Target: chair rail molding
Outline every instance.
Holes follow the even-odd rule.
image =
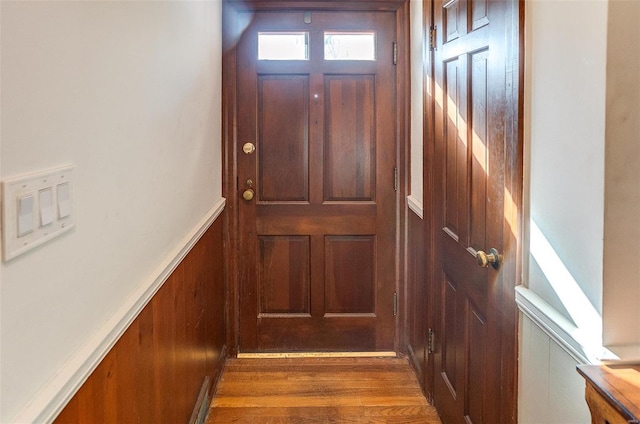
[[[407,202],[409,209],[422,219],[424,219],[424,210],[423,203],[416,198],[412,195],[408,195],[410,196],[407,196]]]
[[[521,285],[515,288],[516,302],[520,311],[528,317],[573,358],[578,362],[584,364],[599,364],[608,361],[618,359],[615,355],[603,346],[595,346],[586,342],[580,337],[581,329],[579,328],[536,294],[525,286]]]
[[[226,202],[226,198],[220,198],[203,217],[184,237],[143,282],[136,288],[122,305],[89,339],[66,363],[59,371],[38,393],[28,405],[14,418],[13,422],[27,422],[48,423],[52,422],[104,358],[127,329],[167,280],[172,273],[224,210]]]

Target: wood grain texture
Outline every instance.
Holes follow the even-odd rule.
[[[188,254],[99,365],[57,418],[55,423],[187,423],[206,376],[215,382],[221,370],[224,359],[224,292],[222,238],[222,218],[218,218]]]
[[[374,236],[326,236],[325,241],[325,314],[375,313],[375,255],[376,241]]]
[[[309,174],[308,170],[309,148],[309,75],[258,75],[258,140],[256,144],[258,148],[259,201],[309,201],[308,190]]]
[[[282,12],[239,13],[249,23],[237,42],[238,119],[236,152],[237,170],[229,179],[239,181],[236,192],[241,194],[250,178],[259,194],[258,200],[238,202],[238,254],[242,262],[238,270],[239,306],[239,352],[314,351],[395,351],[395,319],[393,305],[397,265],[396,213],[399,206],[394,184],[394,169],[398,164],[397,125],[394,107],[399,99],[394,85],[396,69],[391,60],[397,32],[395,14],[383,12],[312,12],[311,22],[304,25],[304,13],[286,11]],[[377,57],[390,59],[373,61],[328,61],[323,56],[324,30],[377,31]],[[309,31],[309,61],[279,61],[257,60],[257,33],[265,31]],[[294,257],[263,242],[277,238],[293,240],[309,239],[308,251]],[[241,144],[254,138],[259,133],[257,154],[247,155],[239,150]],[[306,292],[297,289],[297,301],[290,303],[290,287],[309,287]]]
[[[326,201],[358,201],[375,200],[375,159],[376,155],[375,132],[375,100],[374,75],[325,75],[325,97],[326,141],[324,147],[324,188]]]
[[[578,371],[586,380],[586,398],[592,417],[592,424],[599,424],[636,423],[640,422],[640,364],[634,364],[622,365],[604,365],[600,366],[592,365],[579,366]]]
[[[440,420],[434,408],[428,404],[422,393],[411,368],[405,359],[389,358],[304,358],[300,359],[232,359],[228,361],[210,410],[207,423],[223,423],[227,422],[261,424],[267,423],[404,423],[440,424]]]
[[[427,360],[427,336],[428,328],[427,321],[428,305],[429,299],[426,293],[427,288],[426,273],[426,261],[427,253],[425,245],[426,239],[425,221],[410,211],[408,221],[407,242],[408,246],[407,250],[406,315],[406,333],[409,357],[416,371],[419,380],[425,392],[429,392],[426,382]]]
[[[222,1],[222,43],[223,47],[222,68],[222,136],[223,179],[222,195],[227,199],[224,221],[224,244],[226,248],[226,256],[224,266],[224,274],[226,278],[226,339],[227,351],[229,355],[236,355],[239,335],[237,315],[239,314],[239,291],[238,282],[240,266],[237,253],[239,244],[238,235],[238,206],[241,198],[237,189],[237,141],[237,100],[238,94],[237,83],[237,52],[235,48],[237,40],[237,31],[235,25],[238,19],[238,11],[227,1]]]
[[[512,41],[519,36],[518,1],[486,2],[470,0],[437,1],[433,5],[433,25],[438,28],[435,48],[431,54],[434,90],[429,102],[433,103],[433,142],[426,169],[431,180],[425,203],[434,206],[430,214],[431,240],[430,293],[434,293],[433,327],[436,331],[433,356],[433,395],[435,404],[447,423],[496,422],[515,422],[516,376],[516,310],[513,300],[514,287],[519,279],[517,249],[520,242],[517,223],[521,214],[519,192],[511,196],[521,177],[520,154],[521,136],[519,132],[517,75],[512,68],[518,57],[518,49]],[[477,267],[476,251],[496,248],[503,256],[498,270]],[[501,47],[509,42],[509,50]]]
[[[590,411],[592,424],[627,424],[632,423],[635,421],[630,421],[626,418],[609,402],[596,390],[592,384],[587,384],[585,392],[585,397]]]
[[[308,236],[260,236],[259,240],[260,268],[259,279],[260,301],[260,314],[310,314],[310,241]]]

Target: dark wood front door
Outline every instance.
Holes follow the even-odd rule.
[[[240,352],[315,351],[394,351],[395,322],[394,301],[396,266],[396,218],[397,203],[394,181],[396,162],[396,125],[395,121],[396,77],[393,61],[395,14],[388,12],[242,12],[239,19],[247,24],[238,44],[238,135],[237,148],[239,208],[240,327],[239,348]],[[334,51],[349,44],[349,40],[332,45],[326,37],[347,34],[373,38],[373,58],[360,49],[342,53]],[[271,35],[291,37],[288,46],[269,53],[258,42],[267,44]],[[242,151],[246,143],[254,144],[256,151]]]
[[[433,221],[435,266],[432,274],[435,309],[435,338],[433,392],[436,407],[446,423],[500,423],[513,422],[515,395],[515,313],[513,288],[516,284],[514,266],[517,256],[514,240],[517,236],[517,221],[512,218],[518,195],[513,190],[515,178],[518,174],[517,96],[518,67],[517,42],[513,43],[518,27],[517,1],[490,1],[434,0],[434,15],[437,42],[434,53],[435,139],[431,169],[433,177]],[[491,261],[490,249],[496,249],[498,262],[482,267],[477,263],[485,252]]]

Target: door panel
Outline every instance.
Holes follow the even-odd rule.
[[[375,200],[375,97],[374,75],[333,75],[325,78],[326,120],[325,166],[325,200],[330,201],[350,200],[354,201]]]
[[[309,101],[309,85],[308,76],[300,75],[258,75],[258,118],[259,134],[258,139],[259,151],[259,201],[309,201],[308,191]],[[281,166],[284,158],[287,162],[287,166]]]
[[[470,75],[471,96],[470,115],[471,131],[470,147],[471,157],[467,165],[470,170],[470,239],[468,245],[476,251],[486,248],[486,201],[488,193],[487,186],[487,174],[489,167],[487,149],[485,142],[488,138],[488,115],[487,74],[488,51],[484,50],[470,55],[471,66]]]
[[[260,267],[259,271],[260,315],[265,316],[269,314],[310,314],[310,239],[306,236],[259,236]]]
[[[506,44],[507,24],[505,20],[512,4],[508,1],[444,1],[434,0],[434,24],[440,28],[434,53],[435,113],[434,157],[431,163],[434,190],[432,194],[435,268],[433,274],[437,336],[437,345],[433,356],[434,370],[434,403],[446,423],[498,423],[510,413],[501,410],[503,389],[513,383],[504,379],[503,362],[516,364],[502,354],[509,350],[503,344],[503,332],[516,330],[502,327],[506,315],[514,312],[510,300],[501,299],[503,279],[501,266],[482,268],[477,263],[478,252],[495,248],[502,254],[505,216],[504,194],[507,181],[505,175],[505,144],[519,142],[505,137],[508,117]]]
[[[255,143],[256,153],[237,152],[239,195],[249,189],[255,190],[257,197],[239,203],[240,295],[240,351],[247,352],[289,351],[382,351],[394,349],[395,323],[393,302],[396,270],[396,213],[398,205],[394,188],[394,169],[396,165],[395,78],[392,49],[395,32],[395,13],[383,12],[311,12],[311,23],[305,23],[304,13],[295,12],[255,12],[238,43],[238,144]],[[324,31],[376,31],[376,60],[324,60]],[[308,33],[309,60],[257,60],[258,32]]]
[[[375,314],[375,236],[327,236],[325,240],[326,276],[325,291],[325,314]]]

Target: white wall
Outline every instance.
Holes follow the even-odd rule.
[[[1,266],[1,422],[10,422],[126,300],[221,198],[220,92],[221,68],[221,46],[220,2],[115,2],[107,1],[25,2],[1,1],[1,178],[67,164],[75,164],[75,230]]]
[[[520,308],[527,313],[520,316],[519,399],[519,423],[590,423],[588,409],[584,397],[584,383],[575,370],[577,363],[597,360],[602,354],[602,330],[604,194],[605,106],[607,49],[607,0],[551,1],[536,0],[525,2],[525,190],[527,232],[524,281],[526,287],[518,291]]]
[[[526,1],[526,110],[525,135],[528,148],[529,199],[530,217],[537,225],[596,310],[601,312],[602,292],[604,183],[604,156],[607,6],[607,1],[582,1]],[[565,305],[567,299],[561,299],[549,283],[549,276],[544,274],[535,259],[530,257],[528,287],[571,319]]]
[[[424,85],[423,80],[424,53],[423,30],[423,15],[422,0],[410,0],[410,23],[411,31],[410,35],[411,55],[411,123],[410,164],[410,190],[409,203],[411,207],[420,217],[423,213],[423,98],[422,94]]]
[[[606,148],[605,226],[604,299],[603,311],[604,317],[604,343],[623,359],[640,360],[640,270],[637,247],[640,236],[640,25],[640,1],[610,1],[609,6],[609,15],[607,81]]]

